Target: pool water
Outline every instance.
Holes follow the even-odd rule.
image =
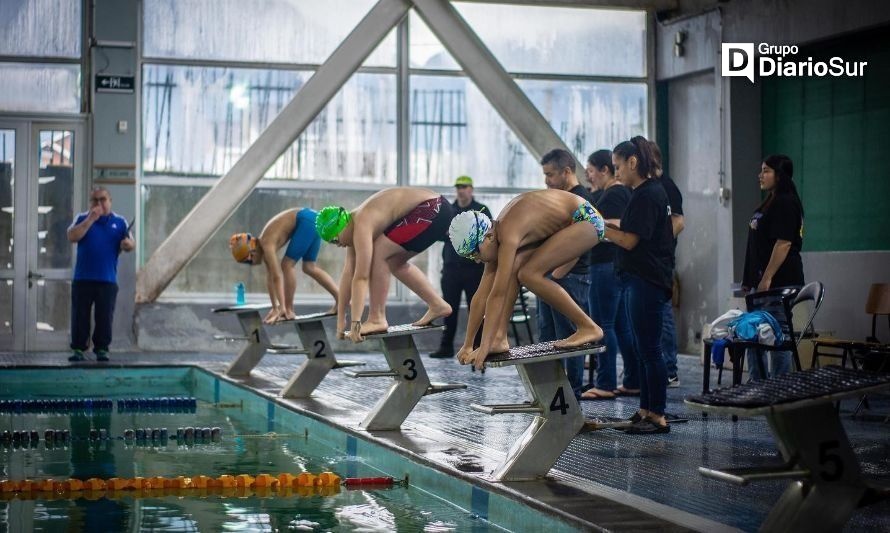
[[[270,474],[333,471],[342,477],[391,476],[402,479],[408,471],[384,471],[367,461],[350,453],[349,446],[332,445],[330,431],[317,430],[318,422],[302,418],[260,398],[197,370],[135,370],[98,371],[6,370],[0,378],[0,399],[39,399],[83,397],[120,399],[146,397],[193,396],[198,399],[195,412],[119,412],[117,405],[111,410],[96,411],[0,414],[0,432],[36,430],[41,437],[36,446],[0,444],[1,479],[131,478],[135,477],[258,474]],[[179,496],[102,498],[96,499],[43,499],[6,495],[0,503],[0,520],[10,530],[81,531],[228,531],[232,530],[385,531],[504,531],[500,527],[433,494],[411,485],[359,490],[340,488],[336,494],[324,495],[257,496],[237,497],[179,491]],[[180,427],[220,427],[219,442],[196,441],[185,445],[169,438],[166,443],[122,440],[126,429],[166,428],[171,436]],[[72,439],[65,445],[45,445],[45,429],[68,430]],[[109,440],[89,440],[90,431],[106,430]]]

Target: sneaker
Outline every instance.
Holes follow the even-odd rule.
[[[73,355],[71,355],[68,359],[69,362],[81,362],[86,360],[82,350],[74,350]]]
[[[689,419],[682,415],[678,415],[667,413],[664,414],[665,418],[669,424],[672,423],[685,423],[689,421]]]
[[[450,349],[446,347],[441,347],[428,355],[432,358],[450,358],[455,356],[453,349]]]
[[[680,387],[680,381],[678,376],[668,377],[668,382],[667,387],[670,388],[676,388]]]
[[[108,351],[106,350],[98,350],[96,353],[96,360],[100,362],[108,362],[109,360]]]
[[[641,421],[624,430],[626,434],[643,435],[659,434],[670,433],[670,424],[662,426],[653,422],[647,419]]]

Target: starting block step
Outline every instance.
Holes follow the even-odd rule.
[[[548,341],[539,343],[511,348],[508,352],[490,354],[484,363],[489,367],[501,367],[515,365],[521,365],[595,353],[603,353],[607,347],[601,343],[590,343],[576,347],[560,349],[553,346],[556,341]]]
[[[336,364],[331,368],[336,369],[345,368],[357,366],[363,366],[366,364],[365,362],[348,360],[338,360]]]
[[[425,395],[429,395],[454,390],[462,389],[466,389],[468,385],[461,383],[452,383],[432,382],[426,389]]]
[[[742,486],[747,485],[752,482],[781,480],[781,479],[804,480],[808,479],[812,475],[811,471],[803,469],[796,468],[794,464],[784,464],[773,466],[729,468],[720,470],[703,467],[699,467],[699,472],[704,476]]]
[[[403,324],[401,325],[391,326],[384,332],[373,333],[365,336],[366,339],[396,337],[401,336],[412,335],[423,332],[443,330],[445,326],[432,324],[425,326],[415,326],[411,324]]]
[[[265,351],[270,354],[281,355],[302,355],[309,354],[309,351],[300,347],[292,346],[276,345],[272,345]]]
[[[543,413],[543,408],[539,405],[528,403],[520,403],[516,404],[471,404],[471,409],[475,411],[491,415],[504,414],[531,413],[536,414]]]
[[[239,336],[221,335],[217,334],[212,336],[214,340],[229,342],[242,341],[248,341],[253,338],[246,336]]]
[[[220,308],[212,309],[212,313],[235,313],[251,311],[258,311],[271,308],[270,302],[265,304],[248,304],[229,306]]]
[[[295,324],[318,321],[319,320],[332,317],[336,317],[336,313],[318,312],[319,313],[314,313],[302,315],[298,315],[291,319],[279,320],[272,325],[285,324]]]
[[[350,377],[356,378],[375,377],[395,377],[399,376],[399,373],[391,370],[368,370],[364,371],[345,371],[344,374]]]

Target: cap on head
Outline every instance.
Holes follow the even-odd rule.
[[[453,218],[449,228],[449,236],[451,243],[458,254],[463,257],[467,257],[477,252],[484,237],[493,225],[490,218],[482,212],[470,210],[459,214]]]
[[[232,235],[230,239],[229,244],[232,255],[235,260],[240,263],[252,263],[250,253],[255,250],[257,245],[256,238],[248,233],[240,233]]]
[[[316,218],[316,230],[320,237],[327,242],[330,242],[338,237],[339,234],[344,230],[351,220],[351,215],[345,208],[338,206],[328,206],[321,209]]]
[[[473,182],[472,178],[466,175],[463,175],[456,178],[454,185],[455,187],[460,186],[468,186],[473,187]]]

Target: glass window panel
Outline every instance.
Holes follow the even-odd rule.
[[[0,5],[0,55],[15,56],[37,56],[79,58],[81,54],[81,38],[82,2],[78,0],[1,0]]]
[[[58,112],[80,113],[81,102],[80,93],[80,67],[75,65],[9,63],[0,63],[0,111],[29,111],[47,113]]]
[[[450,186],[457,175],[466,174],[473,176],[478,187],[541,188],[543,183],[539,164],[470,80],[462,77],[430,76],[411,76],[411,184]],[[582,162],[592,151],[602,148],[610,148],[634,135],[646,133],[646,85],[641,83],[603,83],[519,80],[518,84]]]
[[[161,173],[183,176],[220,176],[229,170],[312,74],[308,71],[299,71],[146,65],[143,78],[143,170],[148,175]],[[266,173],[266,178],[284,178],[305,180],[346,181],[381,184],[396,182],[396,92],[395,75],[358,73],[352,76],[298,139]]]
[[[41,279],[35,281],[33,287],[36,291],[37,318],[36,325],[37,332],[63,332],[68,331],[70,324],[70,300],[71,282],[67,280],[51,280]]]
[[[40,154],[38,177],[38,220],[37,235],[31,236],[38,241],[38,268],[66,268],[72,265],[72,247],[66,236],[67,230],[72,221],[74,182],[74,153],[75,145],[74,132],[69,130],[41,130],[39,134]]]
[[[268,0],[244,2],[240,0],[145,0],[144,5],[144,56],[154,57],[322,64],[327,58],[375,4],[375,0]],[[396,38],[393,30],[366,61],[365,65],[382,66],[396,66]]]
[[[474,3],[454,3],[458,10],[508,72],[572,74],[644,77],[645,73],[645,11],[600,10],[596,9]],[[411,16],[411,67],[438,69],[458,69],[458,65],[418,16]]]
[[[14,257],[14,195],[15,149],[16,145],[15,130],[11,129],[0,129],[0,270],[13,269]]]
[[[254,268],[237,263],[232,259],[228,246],[229,237],[234,233],[246,231],[258,235],[270,217],[284,210],[299,207],[310,207],[317,210],[327,205],[336,204],[352,209],[357,206],[375,191],[286,189],[257,188],[250,195],[218,230],[203,249],[173,281],[163,295],[168,296],[199,293],[226,300],[234,298],[234,285],[241,281],[245,283],[248,292],[261,299],[267,294],[265,268],[259,266]],[[146,185],[142,187],[143,211],[147,226],[154,230],[143,234],[146,258],[152,253],[207,191],[207,187]],[[318,261],[318,265],[338,280],[343,265],[345,250],[322,243]],[[318,284],[298,270],[297,277],[297,295],[327,298],[327,292]],[[395,282],[390,287],[390,296],[395,295]]]
[[[0,335],[12,335],[13,307],[13,280],[9,279],[0,279]]]

